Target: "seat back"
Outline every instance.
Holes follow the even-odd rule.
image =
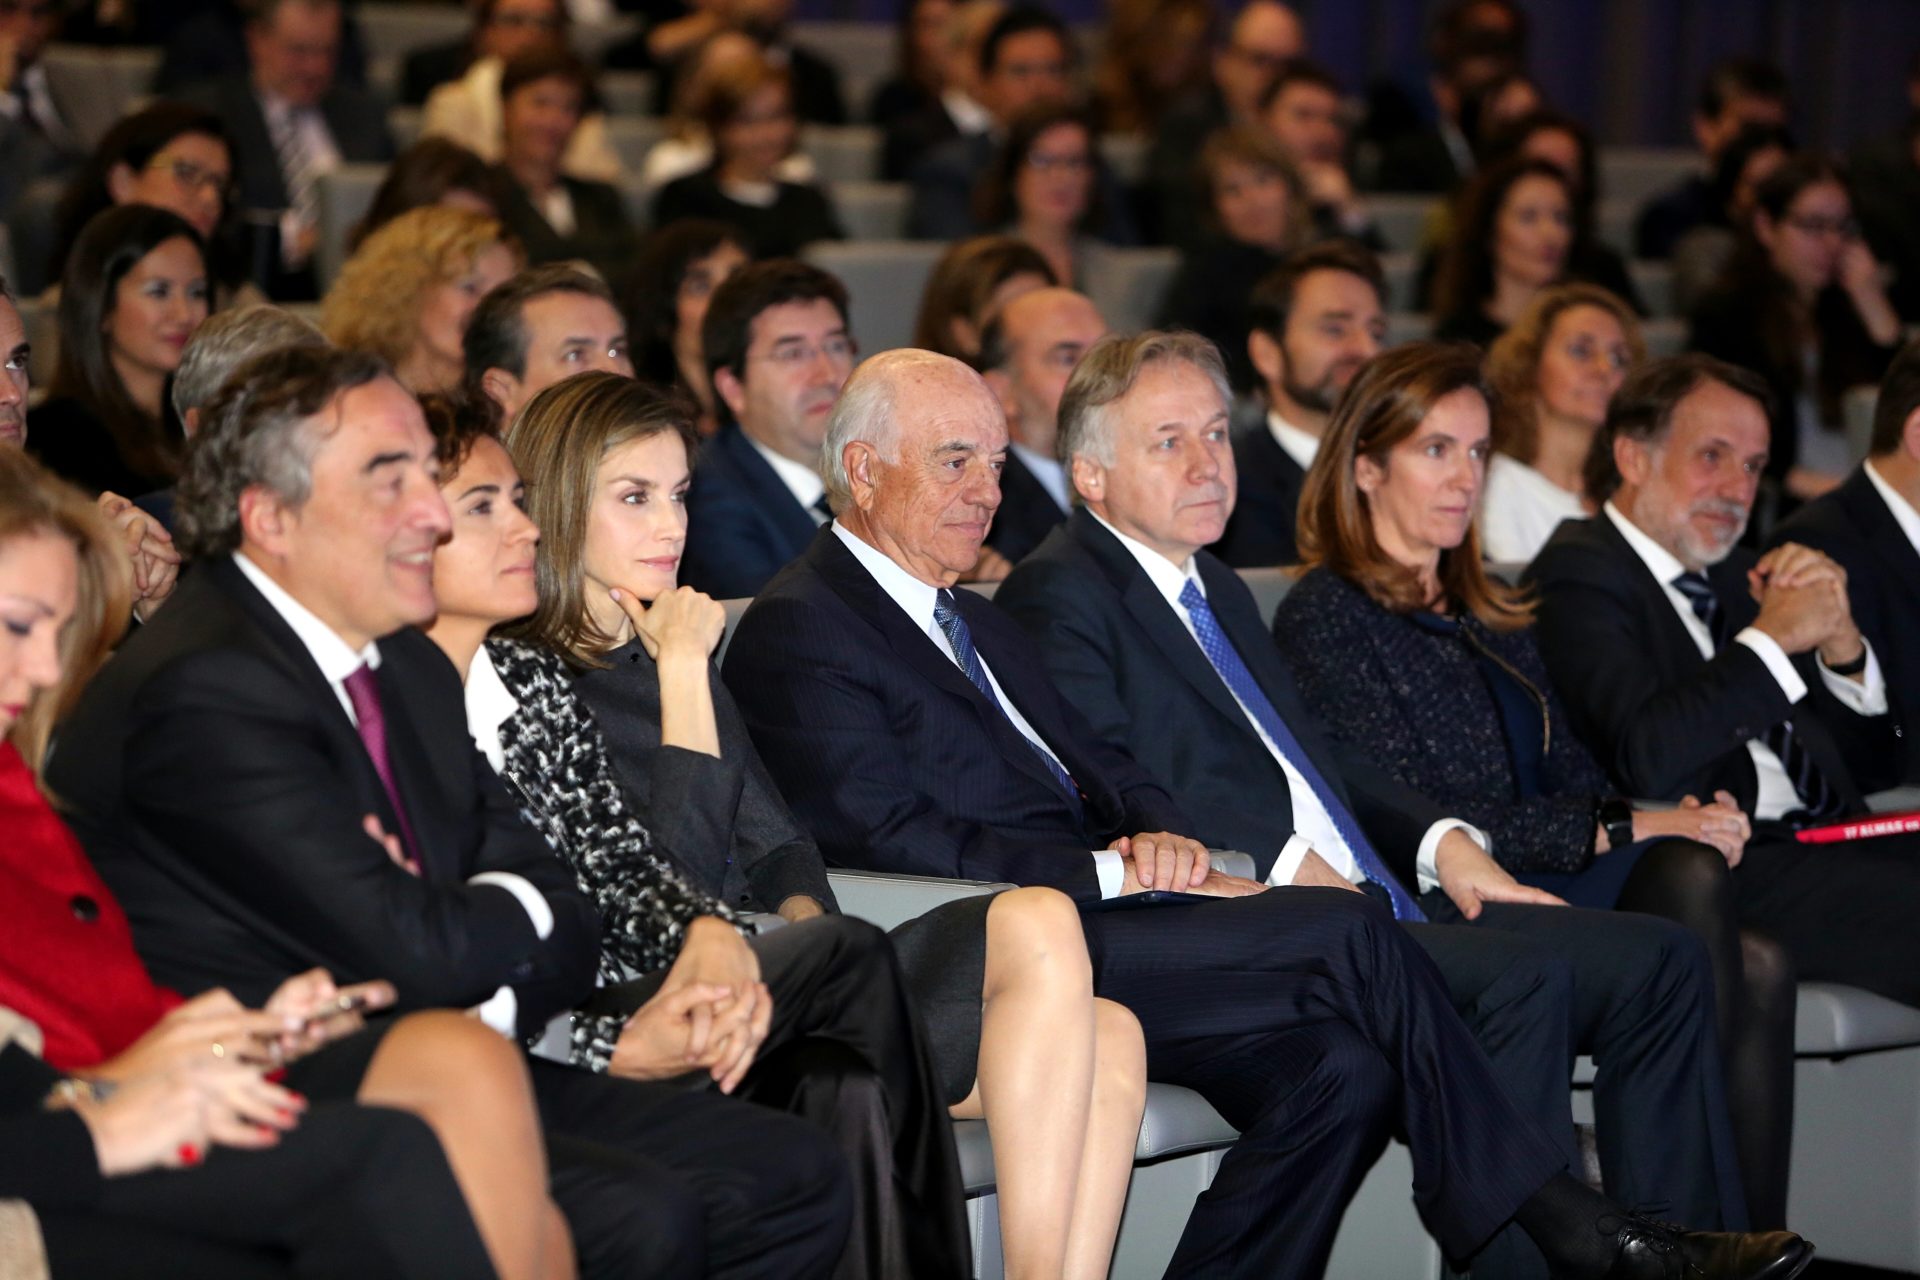
[[[866,125],[826,126],[809,124],[802,132],[800,143],[802,150],[813,159],[817,178],[828,183],[866,183],[878,180],[883,137],[880,128]]]
[[[150,92],[163,53],[159,48],[142,46],[119,48],[57,43],[48,46],[39,59],[75,139],[90,152],[110,128]]]
[[[1112,331],[1125,332],[1151,327],[1158,318],[1180,261],[1176,249],[1161,247],[1121,248],[1101,245],[1093,247],[1084,258],[1085,291],[1101,312]]]
[[[345,164],[320,176],[315,185],[319,214],[318,239],[314,252],[315,270],[323,293],[335,280],[349,253],[347,242],[353,228],[366,214],[388,170],[384,164]]]
[[[946,245],[940,242],[897,240],[893,241],[821,242],[807,247],[802,254],[809,261],[839,277],[849,291],[852,331],[863,356],[910,344],[921,295],[929,275]]]
[[[854,240],[899,240],[905,237],[907,218],[912,189],[904,183],[860,181],[834,182],[830,189],[830,197],[848,237]]]

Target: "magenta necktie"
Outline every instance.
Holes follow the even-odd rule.
[[[374,672],[370,666],[363,665],[344,679],[343,683],[354,710],[359,734],[386,791],[397,819],[403,847],[417,863],[420,854],[391,767],[385,721]]]

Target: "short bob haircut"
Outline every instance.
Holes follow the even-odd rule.
[[[1576,198],[1571,181],[1561,170],[1545,161],[1516,156],[1479,173],[1460,196],[1453,243],[1438,265],[1433,292],[1433,313],[1442,319],[1474,312],[1493,297],[1495,286],[1494,238],[1499,215],[1513,189],[1526,178],[1543,178],[1556,184],[1567,198],[1571,232],[1576,230]]]
[[[357,250],[367,237],[402,214],[416,208],[437,205],[451,191],[466,191],[485,200],[497,210],[500,203],[499,180],[489,165],[470,149],[444,137],[425,137],[412,144],[391,164],[364,216],[353,227],[348,238],[348,251]]]
[[[228,131],[219,116],[202,108],[181,103],[161,101],[152,104],[119,120],[102,138],[62,196],[56,217],[57,233],[51,264],[55,272],[65,263],[85,226],[99,213],[115,205],[108,182],[114,169],[121,164],[136,173],[146,170],[156,156],[180,137],[203,136],[219,143],[234,158]],[[224,203],[223,223],[231,218],[234,202],[230,190]]]
[[[53,397],[72,397],[89,408],[108,429],[122,458],[135,469],[153,475],[178,475],[183,446],[163,421],[150,417],[133,402],[111,361],[104,329],[117,304],[119,284],[140,261],[162,245],[179,238],[191,244],[205,267],[206,253],[203,241],[189,224],[174,214],[151,206],[132,204],[106,209],[89,222],[76,243],[65,272],[59,305],[60,353],[50,392]]]
[[[1481,373],[1479,350],[1468,343],[1415,342],[1389,350],[1368,361],[1342,397],[1328,425],[1317,456],[1306,477],[1298,513],[1297,539],[1304,569],[1322,566],[1355,585],[1388,611],[1406,614],[1439,604],[1465,610],[1493,630],[1514,630],[1532,621],[1532,603],[1520,592],[1489,577],[1483,565],[1478,533],[1471,522],[1459,547],[1441,551],[1438,572],[1442,600],[1427,599],[1414,571],[1392,559],[1381,546],[1374,530],[1369,500],[1357,483],[1358,460],[1364,455],[1391,475],[1389,455],[1396,445],[1414,435],[1443,398],[1461,390],[1472,391],[1491,405],[1493,396]]]
[[[913,346],[963,360],[973,360],[979,351],[961,349],[955,322],[964,321],[974,332],[976,344],[985,325],[994,292],[1013,277],[1030,274],[1040,277],[1047,286],[1057,286],[1060,282],[1046,259],[1026,241],[1007,235],[988,235],[957,241],[938,260],[924,288],[915,324]]]
[[[1148,367],[1183,362],[1205,375],[1213,385],[1224,408],[1232,405],[1232,396],[1224,363],[1215,343],[1197,334],[1179,330],[1149,330],[1135,334],[1108,334],[1087,349],[1069,377],[1060,402],[1056,450],[1060,461],[1070,469],[1075,456],[1084,456],[1106,467],[1115,464],[1116,452],[1107,412],[1109,406],[1126,396]]]
[[[373,233],[347,261],[322,303],[321,324],[330,340],[343,347],[369,351],[395,367],[404,360],[418,338],[420,312],[431,290],[458,277],[492,244],[507,244],[518,261],[519,251],[496,220],[468,210],[432,205],[409,210]]]
[[[604,668],[606,654],[618,641],[595,626],[586,605],[583,562],[599,466],[612,449],[668,432],[679,437],[691,465],[697,446],[694,405],[683,393],[664,391],[648,383],[605,371],[587,371],[568,378],[540,392],[520,412],[508,429],[507,443],[527,489],[527,513],[541,531],[537,560],[538,609],[507,631],[516,638],[551,649],[580,669]]]
[[[1567,283],[1542,291],[1508,330],[1488,349],[1485,371],[1498,407],[1493,420],[1493,446],[1500,452],[1530,465],[1538,452],[1538,372],[1551,330],[1561,316],[1579,307],[1591,307],[1607,312],[1620,324],[1631,356],[1630,369],[1646,358],[1646,348],[1639,318],[1625,301],[1602,287],[1584,283]]]
[[[6,736],[39,780],[53,726],[73,705],[88,680],[110,654],[127,625],[131,604],[131,570],[98,507],[78,490],[49,473],[21,449],[0,449],[0,547],[21,538],[45,533],[70,541],[77,551],[79,566],[75,613],[57,640],[61,672],[55,685],[35,693]]]

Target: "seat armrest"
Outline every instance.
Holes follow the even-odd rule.
[[[1016,887],[1010,884],[833,868],[828,873],[829,882],[844,914],[868,921],[883,929],[889,929],[953,901]]]
[[[1865,798],[1868,808],[1875,813],[1899,812],[1920,809],[1920,786],[1909,785],[1873,793]]]
[[[1212,867],[1224,874],[1251,880],[1258,880],[1254,859],[1250,854],[1235,850],[1215,850],[1209,849],[1209,856]]]

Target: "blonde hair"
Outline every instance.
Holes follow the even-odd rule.
[[[518,264],[521,255],[494,218],[468,210],[438,206],[425,206],[403,213],[369,235],[344,266],[322,303],[321,326],[329,339],[340,347],[373,353],[396,368],[409,355],[418,336],[420,312],[430,290],[465,273],[482,251],[496,243],[508,244]]]
[[[75,612],[58,637],[61,674],[54,686],[37,691],[8,731],[7,738],[39,779],[53,725],[76,703],[80,691],[111,652],[127,625],[131,599],[131,569],[98,508],[78,490],[47,472],[19,449],[0,449],[0,546],[37,533],[65,538],[77,549],[78,571]]]
[[[1486,379],[1495,392],[1492,437],[1494,449],[1531,466],[1538,451],[1538,372],[1549,334],[1560,316],[1578,307],[1593,307],[1610,313],[1622,327],[1634,367],[1640,365],[1647,355],[1639,318],[1621,298],[1602,287],[1587,283],[1570,283],[1551,287],[1536,295],[1516,321],[1490,346],[1485,363]]]

